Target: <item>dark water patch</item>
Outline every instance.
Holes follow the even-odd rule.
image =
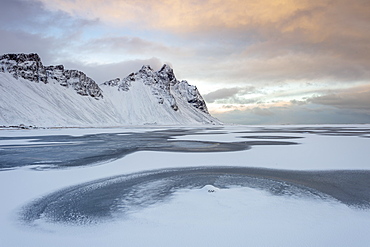
[[[361,136],[359,137],[370,134],[370,132],[360,132],[356,131],[352,132],[346,131],[341,131],[337,132],[327,132],[319,133],[320,135],[335,136]]]
[[[173,193],[181,189],[200,189],[207,185],[211,185],[223,189],[229,189],[235,186],[249,187],[269,191],[272,195],[283,196],[311,197],[317,199],[330,200],[334,199],[348,206],[359,208],[370,208],[370,171],[295,171],[237,167],[197,167],[189,168],[166,169],[142,172],[128,175],[122,175],[98,180],[67,188],[38,199],[24,207],[20,219],[28,224],[33,224],[38,220],[57,223],[80,224],[98,223],[107,220],[114,220],[123,216],[133,210],[138,210],[165,200],[170,200]]]
[[[300,144],[295,142],[281,141],[248,141],[244,142],[244,143],[251,146],[266,145],[295,145]]]
[[[255,139],[299,139],[304,137],[290,136],[243,136],[239,138]]]
[[[333,127],[283,127],[278,129],[276,128],[261,128],[263,127],[250,131],[239,131],[234,133],[245,134],[285,134],[283,133],[290,134],[313,134],[333,136],[362,136],[370,134],[370,129],[365,128]]]
[[[44,136],[32,136],[32,140],[28,137],[1,137],[0,140],[30,140],[29,142],[21,145],[4,145],[0,146],[0,171],[17,167],[32,166],[38,170],[68,167],[83,166],[109,161],[121,158],[129,154],[139,151],[159,151],[182,152],[224,152],[248,150],[255,145],[291,145],[297,143],[268,141],[234,142],[189,141],[175,139],[175,137],[190,135],[204,135],[203,130],[199,129],[185,130],[187,129],[171,129],[167,130],[150,131],[142,133],[123,132],[121,133],[108,133],[92,134],[81,136],[58,135]]]
[[[189,134],[195,134],[201,131],[195,130],[171,129],[167,131],[151,131],[140,133],[125,132],[117,133],[108,133],[92,134],[80,136],[59,135],[43,136],[32,136],[32,140],[29,145],[25,144],[19,145],[2,145],[0,152],[0,169],[6,169],[39,164],[40,162],[49,161],[48,163],[59,167],[65,167],[82,166],[117,159],[134,152],[144,150],[158,150],[170,146],[169,140],[172,138]],[[31,137],[2,137],[0,140],[23,140],[27,141]],[[48,166],[44,165],[41,167],[45,168]],[[58,142],[57,144],[52,142]]]
[[[279,129],[275,128],[254,128],[253,131],[242,131],[237,133],[249,134],[241,138],[252,138],[261,140],[250,141],[228,142],[181,140],[176,137],[191,135],[195,136],[200,135],[213,135],[217,134],[221,135],[226,134],[221,127],[217,128],[177,129],[176,128],[163,130],[149,131],[139,133],[129,132],[92,134],[81,136],[57,135],[46,136],[18,137],[0,137],[0,141],[17,141],[24,140],[26,143],[19,145],[0,145],[0,171],[12,169],[18,167],[31,166],[39,170],[68,167],[83,166],[101,163],[121,158],[128,154],[140,151],[200,152],[224,152],[248,150],[257,145],[296,145],[296,142],[284,141],[285,140],[302,138],[297,134],[315,134],[331,136],[356,136],[369,138],[370,133],[368,128],[320,127],[283,127]]]

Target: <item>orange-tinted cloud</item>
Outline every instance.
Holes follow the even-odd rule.
[[[283,114],[285,108],[306,109],[309,104],[337,110],[342,107],[353,112],[359,110],[363,113],[363,105],[368,104],[369,92],[353,92],[347,89],[360,85],[369,85],[370,75],[370,0],[323,0],[319,1],[303,0],[262,0],[258,1],[246,0],[158,0],[154,1],[134,0],[7,0],[2,4],[3,27],[0,32],[8,35],[1,35],[2,51],[14,50],[14,46],[26,48],[35,47],[32,52],[42,52],[52,44],[40,48],[33,40],[19,38],[19,30],[39,40],[55,44],[49,50],[60,64],[72,58],[77,68],[88,63],[112,63],[122,65],[139,58],[139,62],[171,62],[179,79],[187,79],[191,84],[196,84],[209,102],[230,105],[228,111],[237,105],[239,114],[244,114],[246,109],[250,109],[251,114],[267,116],[266,112],[259,109],[268,109],[272,112]],[[102,78],[109,77],[107,73],[92,71],[91,77]],[[256,88],[254,94],[242,91],[248,87]],[[23,9],[20,16],[16,18],[7,18],[18,14]],[[345,92],[337,91],[344,88]],[[276,105],[280,102],[285,106]],[[9,37],[14,37],[10,43]]]
[[[87,18],[98,18],[107,21],[125,24],[126,23],[143,23],[148,26],[162,28],[179,29],[179,31],[219,27],[237,28],[242,26],[265,25],[278,23],[284,26],[283,31],[289,31],[296,28],[310,28],[315,23],[304,14],[316,9],[324,7],[330,1],[286,0],[277,1],[273,0],[262,0],[256,1],[234,0],[225,1],[221,0],[204,0],[200,1],[190,0],[162,0],[154,1],[132,0],[107,0],[103,1],[99,0],[40,0],[49,8],[62,10],[71,14],[81,16]],[[290,24],[290,20],[294,20],[294,25]]]
[[[257,1],[247,0],[168,0],[146,1],[140,0],[38,0],[44,3],[46,7],[64,11],[76,16],[93,19],[98,18],[103,21],[116,23],[118,25],[137,25],[148,28],[168,29],[178,32],[182,32],[223,28],[234,28],[241,29],[257,27],[266,27],[266,36],[273,29],[283,33],[288,33],[298,31],[306,33],[306,38],[314,42],[320,42],[335,33],[350,35],[354,37],[361,36],[359,31],[363,31],[361,22],[366,22],[370,13],[370,5],[368,0],[355,0],[350,2],[343,0],[334,1],[328,0],[317,1],[305,0],[261,0]]]
[[[61,10],[78,17],[94,19],[119,26],[127,26],[143,30],[157,30],[166,31],[173,34],[187,34],[187,40],[197,40],[199,44],[204,43],[201,48],[191,47],[195,50],[191,53],[198,60],[206,55],[209,62],[217,61],[223,69],[229,66],[243,71],[236,71],[232,77],[237,77],[242,73],[254,80],[279,80],[314,79],[318,78],[340,80],[354,80],[368,78],[369,74],[365,68],[370,65],[370,2],[366,0],[356,0],[349,2],[345,0],[332,1],[328,0],[317,1],[305,0],[261,0],[257,1],[247,0],[160,0],[154,1],[130,0],[38,0],[43,2],[47,8]],[[225,52],[222,57],[219,53],[223,48]],[[207,35],[210,31],[219,35]],[[200,33],[205,35],[198,41]],[[209,70],[208,66],[201,71]],[[234,62],[227,61],[233,58]]]

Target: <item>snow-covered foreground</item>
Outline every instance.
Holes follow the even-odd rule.
[[[349,186],[344,183],[350,181],[354,170],[366,179],[370,169],[370,125],[353,126],[273,126],[263,127],[229,126],[218,128],[187,128],[85,129],[10,130],[0,130],[0,199],[0,246],[369,246],[370,215],[369,200],[370,180],[358,180]],[[67,167],[63,166],[63,157],[70,162],[74,161],[72,157],[86,159],[95,155],[105,156],[92,165],[83,162]],[[343,174],[348,178],[339,188],[344,191],[348,187],[349,194],[339,195],[334,188],[328,188],[341,180],[334,174]],[[295,174],[305,174],[305,170],[315,180],[328,185],[323,188]],[[37,151],[42,149],[50,153],[63,152],[58,161]],[[351,205],[352,196],[363,196],[363,203]],[[199,167],[210,172],[193,173],[193,167]],[[118,154],[106,150],[119,149],[121,144],[126,148]],[[30,165],[18,165],[20,155]],[[247,173],[243,170],[236,172],[231,167],[245,167]],[[95,221],[86,221],[90,215],[94,216]],[[129,145],[124,142],[125,138],[131,138]],[[109,149],[99,144],[102,139]],[[1,157],[7,157],[7,167],[2,166],[6,162]],[[222,172],[214,167],[227,170]],[[339,198],[348,198],[348,202]]]

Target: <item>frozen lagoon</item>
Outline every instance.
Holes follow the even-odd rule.
[[[370,125],[356,126],[271,126],[267,127],[229,126],[218,128],[174,128],[98,129],[0,130],[0,178],[2,203],[0,217],[3,231],[0,235],[0,241],[6,246],[66,246],[100,246],[104,245],[115,246],[185,246],[224,245],[243,246],[288,246],[307,245],[366,246],[370,238],[367,233],[370,223],[368,204],[370,187],[369,170]]]

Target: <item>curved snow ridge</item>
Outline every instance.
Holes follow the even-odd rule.
[[[370,171],[296,171],[241,167],[193,167],[189,168],[178,168],[147,171],[125,175],[121,175],[89,182],[71,187],[52,193],[25,206],[21,213],[21,220],[29,224],[36,224],[36,221],[45,221],[57,223],[80,224],[98,223],[103,221],[119,219],[126,214],[166,200],[170,200],[172,195],[179,190],[188,189],[212,193],[227,190],[231,190],[235,187],[246,187],[268,191],[271,195],[280,196],[307,197],[320,200],[326,200],[339,202],[352,207],[370,209],[370,191],[365,189],[370,186]]]

